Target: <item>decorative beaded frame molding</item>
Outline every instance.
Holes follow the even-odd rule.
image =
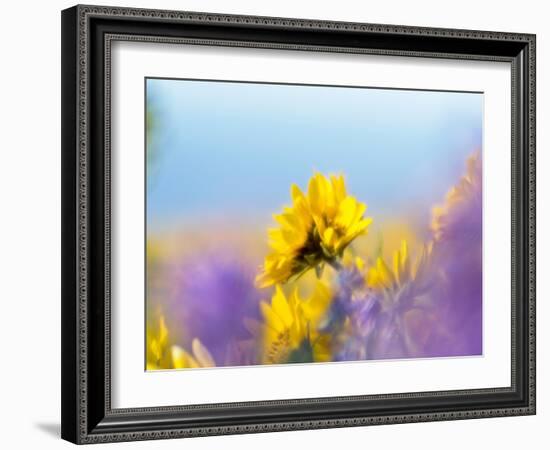
[[[535,414],[535,35],[523,34],[247,16],[241,16],[79,5],[62,12],[62,208],[62,283],[62,437],[78,444],[352,426]],[[256,402],[126,409],[111,409],[110,320],[110,90],[111,44],[117,40],[202,45],[231,46],[311,51],[480,60],[510,62],[512,69],[512,262],[512,382],[510,387],[502,388]]]

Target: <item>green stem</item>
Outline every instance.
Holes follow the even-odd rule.
[[[343,269],[343,265],[336,259],[329,259],[331,260],[327,260],[327,262],[334,270],[339,271]]]

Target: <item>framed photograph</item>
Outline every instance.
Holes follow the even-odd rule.
[[[76,6],[62,12],[62,437],[76,444],[535,414],[535,35],[90,6]]]

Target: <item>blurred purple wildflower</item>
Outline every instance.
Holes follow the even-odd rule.
[[[375,327],[380,310],[380,304],[374,292],[365,285],[363,273],[356,265],[342,269],[338,274],[334,297],[326,317],[321,327],[321,331],[330,333],[333,337],[334,361],[345,361],[369,359],[366,346],[368,339]]]
[[[253,364],[253,353],[244,342],[251,336],[243,324],[243,317],[258,317],[260,294],[254,286],[255,267],[250,267],[244,262],[229,254],[223,254],[218,251],[216,255],[208,254],[190,260],[186,260],[173,268],[173,283],[174,289],[172,297],[173,304],[170,309],[173,323],[177,323],[183,334],[183,347],[194,338],[199,338],[212,355],[217,366],[230,365]]]
[[[482,222],[481,163],[478,153],[467,161],[467,172],[450,191],[443,206],[434,209],[434,219],[432,225],[433,241],[413,264],[405,249],[395,255],[401,269],[391,269],[381,260],[375,270],[378,284],[368,287],[364,273],[355,266],[343,269],[338,275],[334,299],[323,327],[333,335],[334,360],[345,361],[354,360],[471,355],[481,354],[482,338],[481,308],[482,304]]]
[[[432,296],[435,288],[433,272],[428,269],[428,261],[425,255],[419,260],[415,275],[411,272],[401,273],[401,280],[394,279],[392,283],[382,287],[369,287],[363,274],[354,269],[355,274],[351,274],[346,270],[340,273],[339,286],[327,322],[332,325],[334,332],[342,337],[335,339],[335,360],[354,360],[400,358],[425,356],[425,332],[414,327],[411,318],[424,317],[423,327],[435,328],[432,311],[437,296]]]
[[[447,306],[441,318],[452,338],[452,355],[469,355],[482,353],[482,165],[479,151],[467,160],[467,172],[449,193],[443,206],[435,209],[432,225],[434,235],[433,258],[445,276],[441,294],[446,298]]]

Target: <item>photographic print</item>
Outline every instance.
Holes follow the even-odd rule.
[[[145,78],[146,237],[146,321],[145,364],[147,370],[189,369],[193,368],[469,356],[483,355],[482,222],[483,93],[465,92],[206,80]]]

